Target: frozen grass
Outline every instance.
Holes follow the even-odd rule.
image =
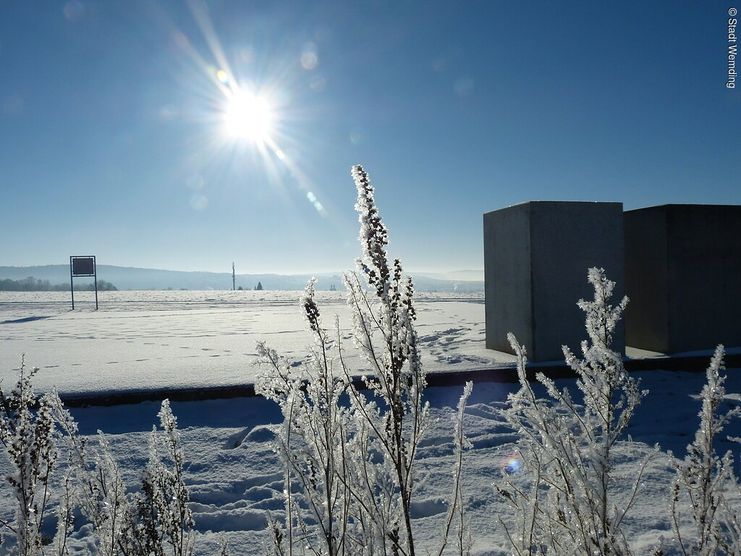
[[[214,554],[222,534],[228,539],[232,554],[261,554],[260,543],[267,541],[265,509],[278,511],[282,508],[283,476],[281,465],[271,443],[281,416],[277,406],[261,398],[171,403],[179,422],[185,454],[185,477],[191,493],[191,504],[196,525],[196,554]],[[492,486],[512,461],[514,436],[498,413],[508,393],[514,390],[514,385],[477,384],[465,412],[464,426],[473,447],[465,453],[463,490],[467,517],[473,533],[473,554],[509,554],[497,517],[510,518]],[[617,443],[615,477],[624,480],[626,488],[617,494],[626,496],[635,463],[643,459],[654,442],[682,457],[698,425],[699,400],[695,399],[704,384],[704,374],[660,371],[636,374],[651,393],[639,407],[627,432],[633,440]],[[419,479],[413,523],[423,550],[435,548],[446,512],[453,458],[452,414],[463,387],[428,388],[427,397],[432,406],[432,426],[419,452]],[[140,473],[147,461],[147,439],[153,423],[157,422],[158,403],[146,402],[137,405],[72,409],[82,434],[94,436],[97,427],[109,434],[113,454],[121,467],[127,488],[137,488]],[[632,547],[639,555],[658,542],[659,536],[673,537],[668,514],[669,492],[674,472],[666,453],[650,461],[633,510],[625,524]],[[8,519],[13,515],[8,484],[0,486],[0,519]],[[84,554],[91,541],[89,526],[85,527],[71,538],[71,546]],[[729,392],[741,392],[741,370],[730,369],[726,385]],[[719,453],[732,448],[738,453],[738,446],[723,440],[717,444]],[[726,432],[730,435],[741,436],[741,428],[736,421]],[[573,389],[574,380],[559,380],[556,385]],[[0,474],[8,474],[8,462],[0,457]],[[54,523],[48,523],[47,532],[53,534]]]

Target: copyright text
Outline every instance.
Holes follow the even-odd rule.
[[[735,90],[737,73],[736,66],[736,62],[738,42],[736,31],[737,25],[737,9],[732,7],[728,9],[728,13],[729,17],[727,22],[728,26],[728,50],[727,59],[728,63],[726,88]]]

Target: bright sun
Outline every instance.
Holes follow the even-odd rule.
[[[249,140],[256,143],[263,143],[269,139],[272,130],[273,116],[272,110],[268,101],[265,97],[244,92],[236,92],[228,101],[224,113],[224,123],[226,132],[233,138]]]

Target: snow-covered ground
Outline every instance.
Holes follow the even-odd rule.
[[[299,304],[300,292],[228,291],[99,292],[99,311],[94,310],[93,293],[76,292],[76,311],[71,311],[69,294],[58,292],[18,293],[0,291],[0,377],[6,385],[13,377],[25,352],[27,364],[41,368],[35,382],[41,390],[56,386],[61,393],[152,388],[215,386],[252,383],[255,376],[256,342],[261,339],[286,357],[301,359],[310,340]],[[424,294],[416,297],[420,344],[428,371],[467,369],[514,361],[513,357],[484,348],[484,306],[481,294]],[[348,338],[351,317],[341,292],[317,292],[317,298],[326,326],[333,326],[334,314],[339,316],[343,337]],[[351,341],[344,345],[354,369],[362,370],[362,363],[357,357]]]
[[[93,312],[85,293],[78,296],[79,310],[71,313],[64,294],[0,294],[0,373],[3,389],[12,387],[21,352],[25,352],[29,364],[40,367],[36,383],[42,390],[54,385],[66,392],[188,385],[241,384],[254,379],[254,343],[263,338],[283,354],[300,360],[309,341],[297,302],[298,294],[262,292],[107,292],[100,295],[101,310]],[[276,406],[260,397],[172,403],[183,433],[187,474],[198,535],[197,553],[214,554],[220,537],[227,538],[233,554],[262,554],[267,510],[282,511],[282,472],[270,441],[273,436],[271,425],[281,419]],[[506,509],[492,487],[512,457],[512,436],[497,411],[513,385],[479,382],[466,410],[465,427],[474,448],[466,452],[464,490],[468,520],[473,532],[475,554],[505,554],[504,532],[497,518],[508,519]],[[619,496],[627,496],[636,463],[654,443],[681,455],[694,434],[704,373],[653,372],[637,373],[651,392],[641,405],[628,431],[632,439],[618,445],[615,489]],[[417,302],[424,365],[432,371],[485,366],[503,361],[502,356],[483,349],[483,308],[482,298],[424,295]],[[435,421],[420,450],[414,524],[424,549],[436,547],[451,485],[453,408],[463,387],[428,388]],[[134,488],[147,457],[146,437],[156,419],[159,403],[145,402],[140,404],[72,409],[83,434],[94,434],[98,428],[109,434],[115,456],[125,470],[128,484]],[[671,472],[666,452],[651,461],[628,524],[629,538],[638,555],[646,552],[662,536],[672,538],[667,511]],[[316,294],[327,323],[338,313],[346,336],[350,319],[340,292]],[[741,403],[741,369],[728,370],[729,405]],[[4,481],[0,490],[0,520],[13,517],[8,488]],[[75,535],[74,546],[84,554],[89,548],[86,527]],[[738,464],[738,445],[723,441],[718,450],[734,449]],[[726,433],[741,436],[739,420]],[[0,456],[0,473],[7,473],[7,462]]]

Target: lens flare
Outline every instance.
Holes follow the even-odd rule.
[[[505,458],[503,465],[503,469],[506,474],[511,475],[518,473],[522,468],[522,461],[518,455],[514,454],[511,454]]]
[[[225,85],[229,83],[229,78],[227,72],[222,69],[218,69],[215,74],[218,81],[223,84]]]

